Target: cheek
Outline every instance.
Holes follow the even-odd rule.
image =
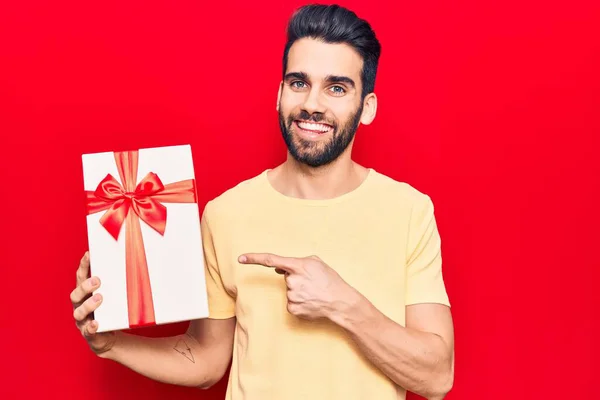
[[[336,120],[339,125],[344,125],[348,123],[358,110],[358,106],[352,103],[345,103],[343,104],[332,104],[330,108],[330,113]]]
[[[288,115],[291,112],[295,111],[299,109],[302,103],[302,99],[300,94],[289,92],[284,91],[280,100],[280,108],[284,115]]]

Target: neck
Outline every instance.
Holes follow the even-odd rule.
[[[354,190],[360,186],[369,173],[368,169],[354,162],[348,155],[344,154],[330,164],[320,167],[311,167],[298,162],[288,154],[287,160],[269,172],[268,177],[271,184],[276,190],[287,196],[304,199],[319,200],[332,199]]]

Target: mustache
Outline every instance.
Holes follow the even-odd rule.
[[[294,120],[300,120],[309,121],[317,123],[321,122],[326,123],[335,127],[338,125],[335,122],[326,120],[325,114],[321,113],[317,113],[309,114],[306,110],[302,110],[296,115],[290,115],[289,120],[290,125]]]

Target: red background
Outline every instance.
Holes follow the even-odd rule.
[[[594,372],[600,355],[597,320],[600,169],[598,158],[600,126],[600,2],[503,1],[363,2],[343,1],[372,23],[384,46],[376,88],[381,106],[373,126],[359,128],[355,159],[397,179],[404,180],[433,197],[442,234],[446,280],[456,323],[456,385],[448,399],[600,399]],[[286,19],[300,2],[141,2],[13,2],[0,5],[0,157],[2,220],[0,300],[1,307],[2,363],[0,397],[12,399],[55,394],[61,398],[112,399],[141,398],[222,399],[225,381],[207,392],[159,384],[91,354],[73,324],[69,295],[73,287],[78,260],[86,249],[81,153],[191,143],[201,196],[199,207],[229,187],[283,160],[285,148],[279,134],[275,107]],[[142,330],[139,334],[160,335],[183,332],[185,324]]]

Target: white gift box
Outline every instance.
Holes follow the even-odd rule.
[[[103,301],[94,314],[100,332],[186,321],[208,317],[208,308],[204,269],[204,261],[195,177],[191,149],[189,145],[141,149],[128,152],[107,152],[82,155],[84,183],[87,199],[87,227],[91,275],[99,277],[102,286],[96,291],[102,295]]]

